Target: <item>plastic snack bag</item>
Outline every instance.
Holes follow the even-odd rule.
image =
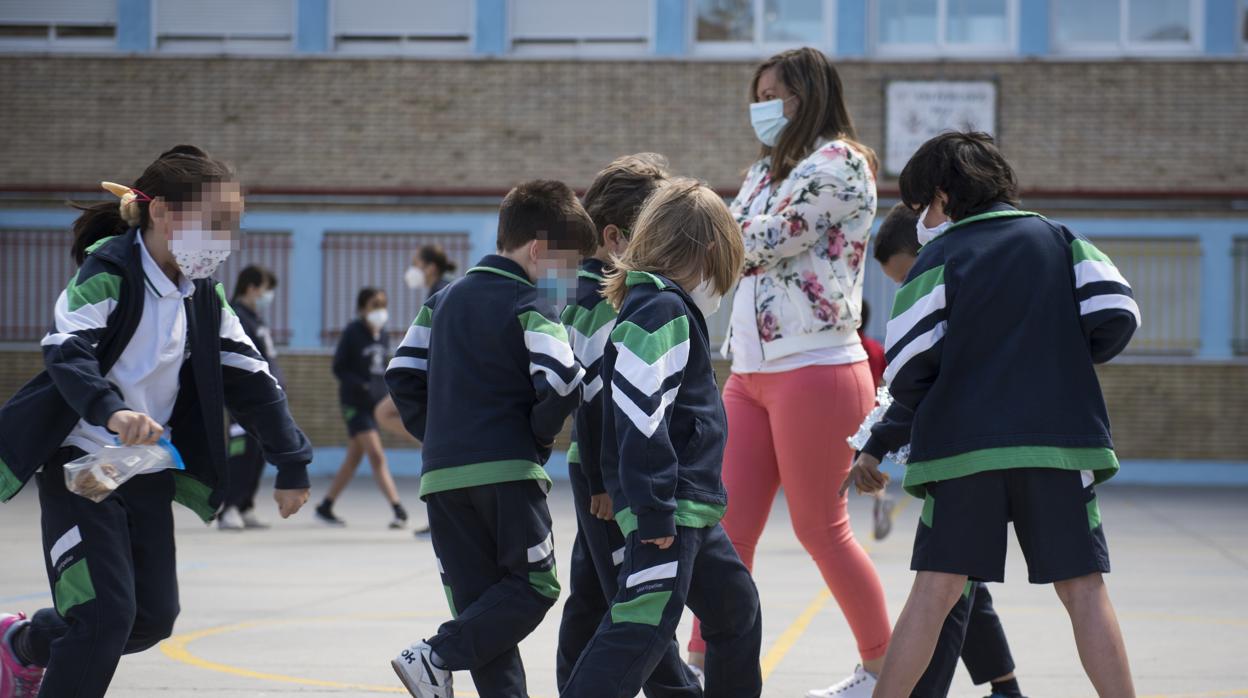
[[[893,401],[887,387],[883,386],[877,389],[876,399],[877,405],[867,416],[854,435],[847,438],[847,443],[856,451],[860,451],[867,443],[871,435],[871,427],[881,420]],[[909,443],[894,452],[887,453],[886,457],[899,464],[907,464],[910,451]]]
[[[67,488],[77,494],[98,503],[110,496],[121,485],[135,476],[167,469],[185,470],[185,466],[179,453],[171,443],[162,437],[155,445],[107,446],[93,454],[89,454],[64,465],[64,475]]]

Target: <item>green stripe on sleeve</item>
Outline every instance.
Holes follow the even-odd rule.
[[[574,440],[570,445],[567,454],[567,462],[570,464],[581,464],[581,458],[579,444]]]
[[[216,294],[221,301],[222,309],[226,311],[231,315],[237,315],[230,305],[226,297],[224,286],[218,282],[215,286],[215,290]]]
[[[22,487],[22,482],[12,471],[4,461],[0,458],[0,501],[6,501],[14,496]]]
[[[1077,264],[1084,261],[1094,261],[1103,262],[1111,265],[1113,264],[1111,259],[1090,242],[1080,239],[1075,239],[1071,244],[1074,263]]]
[[[54,586],[54,596],[56,608],[59,614],[63,616],[70,610],[76,606],[93,600],[96,596],[86,559],[80,559],[63,571]]]
[[[611,334],[611,341],[621,343],[646,363],[651,364],[668,352],[671,348],[689,339],[689,321],[687,315],[681,315],[667,323],[652,333],[629,320],[617,325]]]
[[[430,328],[432,323],[432,310],[427,306],[422,306],[420,310],[414,319],[412,324],[415,326]]]
[[[71,278],[66,290],[68,309],[71,313],[86,305],[92,305],[109,299],[118,300],[120,296],[121,279],[119,275],[101,272],[94,275],[82,283],[78,283],[78,273]]]
[[[611,606],[611,619],[613,624],[632,623],[656,626],[660,623],[664,610],[673,592],[665,591],[642,594],[636,598],[626,602],[616,603]]]
[[[530,585],[541,595],[552,600],[556,600],[559,596],[561,589],[553,563],[549,570],[534,572],[530,572],[528,577]]]
[[[928,294],[936,287],[944,283],[943,270],[944,265],[940,265],[924,272],[905,284],[896,294],[890,318],[895,318],[903,313]]]
[[[538,311],[528,311],[518,316],[518,318],[524,330],[546,334],[564,342],[568,342],[568,335],[564,326],[547,318]]]

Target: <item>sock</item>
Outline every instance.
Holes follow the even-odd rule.
[[[330,497],[326,497],[321,501],[320,507],[328,510],[332,509],[333,503],[333,499],[329,498]]]
[[[408,515],[405,509],[401,503],[396,503],[392,505],[395,517],[400,520],[406,521],[408,519]]]
[[[1001,696],[1007,698],[1024,698],[1016,678],[1015,678],[1004,681],[996,682],[992,682],[991,686],[994,696]]]

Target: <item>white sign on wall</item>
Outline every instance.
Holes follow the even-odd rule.
[[[983,131],[995,136],[996,130],[997,96],[996,84],[991,81],[910,81],[894,80],[886,84],[885,169],[888,175],[897,177],[917,148],[931,138],[943,132],[953,130],[974,130]]]

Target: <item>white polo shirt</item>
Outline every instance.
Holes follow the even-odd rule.
[[[165,437],[170,438],[168,425],[179,390],[179,375],[184,361],[189,358],[185,300],[195,292],[193,283],[180,274],[177,284],[172,282],[149,253],[140,234],[135,240],[140,249],[145,289],[142,315],[135,333],[105,378],[120,388],[125,403],[130,410],[145,414],[165,427]],[[62,445],[76,447],[92,454],[103,446],[116,444],[115,435],[106,429],[80,421]]]

